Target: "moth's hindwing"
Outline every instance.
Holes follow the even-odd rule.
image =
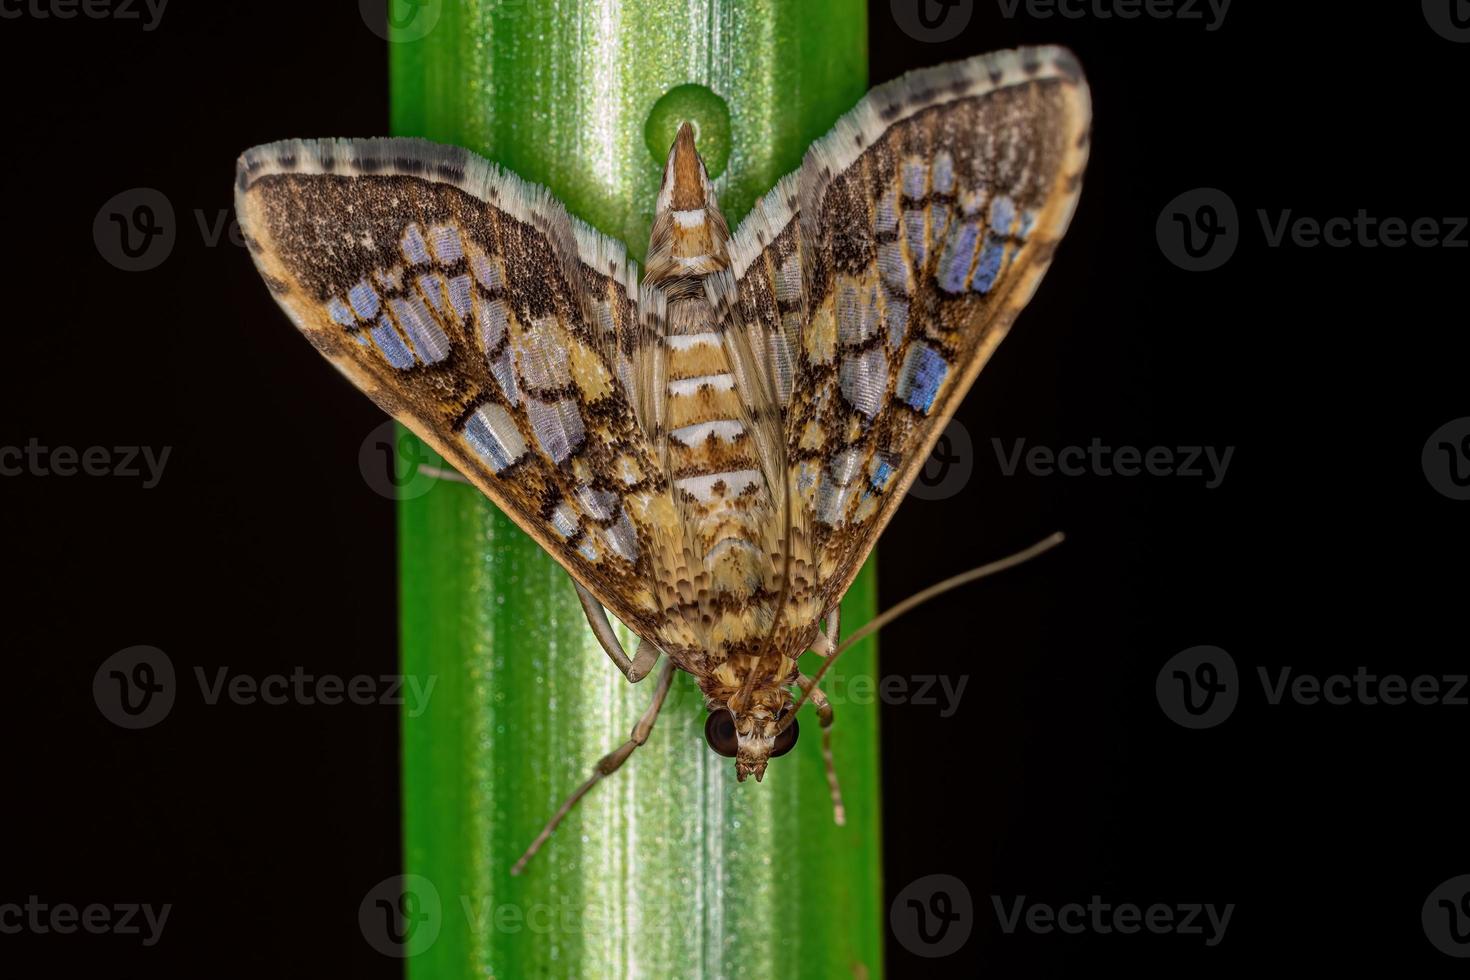
[[[1005,51],[917,72],[876,88],[808,152],[802,167],[763,199],[733,237],[730,276],[709,290],[721,307],[726,329],[742,332],[781,408],[790,491],[795,495],[790,620],[813,623],[847,589],[959,402],[1040,281],[1075,208],[1088,149],[1091,100],[1079,66],[1063,48]]]
[[[310,341],[375,402],[421,437],[504,510],[626,624],[668,649],[692,642],[659,614],[664,604],[658,573],[666,550],[681,550],[664,471],[639,423],[625,387],[637,330],[637,271],[620,247],[573,221],[549,194],[462,150],[411,140],[284,142],[250,150],[240,160],[236,202],[239,221],[258,267],[281,306]]]

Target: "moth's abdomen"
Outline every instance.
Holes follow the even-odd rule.
[[[708,305],[701,299],[676,300],[665,341],[667,354],[666,394],[669,461],[674,488],[699,553],[703,553],[710,591],[747,595],[759,588],[765,563],[760,537],[769,517],[771,497],[759,465],[755,444],[744,420],[740,393],[720,335],[713,330]]]

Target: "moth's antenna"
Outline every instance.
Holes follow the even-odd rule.
[[[1003,571],[1025,562],[1055,547],[1065,540],[1064,534],[1059,531],[1029,547],[1004,558],[980,566],[940,582],[895,605],[858,629],[844,640],[831,654],[812,678],[810,686],[803,686],[802,694],[788,714],[780,729],[784,731],[808,698],[808,692],[817,685],[841,654],[860,641],[916,607],[944,593],[995,573]]]

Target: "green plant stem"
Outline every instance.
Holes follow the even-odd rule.
[[[403,671],[438,679],[427,711],[403,719],[406,871],[432,881],[444,909],[438,939],[408,961],[412,977],[880,977],[883,925],[874,646],[868,641],[845,656],[825,683],[838,711],[833,745],[847,803],[847,826],[833,824],[813,711],[796,752],[772,764],[764,783],[736,784],[732,763],[709,752],[702,739],[704,710],[692,679],[680,674],[648,745],[588,796],[519,878],[507,874],[516,857],[599,757],[624,739],[653,694],[654,679],[630,686],[592,639],[564,571],[470,487],[444,483],[399,504]],[[542,0],[447,1],[425,37],[391,43],[393,132],[464,145],[549,188],[579,216],[643,255],[661,170],[644,143],[648,111],[667,90],[692,81],[709,87],[729,105],[732,133],[729,165],[715,186],[732,227],[866,89],[866,7],[857,0]],[[873,615],[876,591],[870,566],[843,604],[849,630]]]

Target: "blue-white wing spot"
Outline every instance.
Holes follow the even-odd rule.
[[[885,490],[895,471],[889,463],[875,456],[869,480],[871,487],[879,491]]]
[[[823,474],[818,488],[815,514],[818,520],[832,526],[838,526],[845,521],[847,503],[856,487],[853,480],[861,464],[861,455],[858,449],[849,449],[839,454],[831,461]]]
[[[949,369],[949,365],[943,355],[922,342],[916,342],[909,348],[901,369],[895,393],[897,398],[915,410],[928,414]]]
[[[328,300],[326,308],[329,316],[337,324],[346,327],[355,327],[357,322],[351,310],[337,297],[333,297]]]
[[[982,294],[990,291],[1004,267],[1009,246],[1007,238],[1015,221],[1016,214],[1014,203],[1008,196],[999,195],[992,201],[989,212],[989,223],[984,245],[970,284],[971,289]]]
[[[427,364],[437,363],[448,357],[452,346],[447,336],[419,297],[412,296],[404,298],[394,298],[389,303],[394,316],[409,338],[419,358]]]
[[[630,562],[636,561],[639,551],[637,534],[625,509],[620,506],[617,519],[612,525],[604,531],[604,538],[611,549],[621,557]]]
[[[563,500],[553,510],[550,522],[554,530],[564,538],[570,538],[577,530],[580,525],[580,519],[575,509]]]
[[[380,307],[380,300],[373,286],[364,278],[350,289],[348,295],[348,301],[357,317],[365,321],[370,321],[376,318]]]
[[[414,366],[415,358],[385,314],[379,317],[377,324],[370,330],[373,341],[392,367],[403,371]]]
[[[405,230],[400,244],[406,260],[411,266],[429,263],[427,244],[417,223],[411,223]]]
[[[432,228],[430,232],[431,245],[437,262],[442,265],[451,265],[459,261],[463,256],[462,244],[457,228],[451,225],[440,225]]]
[[[512,416],[503,406],[493,403],[482,406],[471,414],[464,427],[464,438],[474,451],[487,462],[495,473],[500,473],[527,454],[527,446]]]
[[[968,221],[954,230],[950,235],[940,259],[937,274],[938,286],[947,292],[954,293],[964,292],[979,235],[978,222]]]
[[[531,398],[526,398],[526,411],[535,437],[543,452],[557,464],[565,462],[584,443],[585,431],[575,399],[563,399],[550,403]]]
[[[855,410],[870,419],[874,418],[881,409],[889,377],[889,363],[884,347],[873,347],[861,353],[848,355],[844,357],[839,369],[839,386],[844,397]]]

